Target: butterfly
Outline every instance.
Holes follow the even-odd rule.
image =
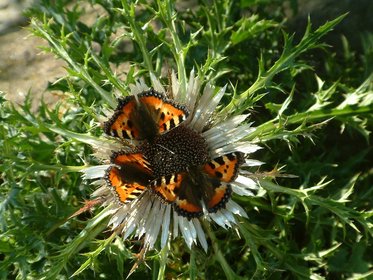
[[[175,211],[179,214],[188,218],[193,218],[202,216],[205,212],[214,213],[225,206],[232,194],[232,189],[229,183],[235,180],[238,174],[239,166],[243,163],[244,159],[243,154],[239,152],[234,152],[216,158],[208,162],[201,167],[192,167],[186,172],[161,177],[156,180],[151,182],[151,190],[163,201],[167,203],[172,203]]]
[[[158,135],[174,128],[187,119],[189,112],[186,107],[177,104],[170,100],[165,98],[163,94],[157,92],[152,89],[135,96],[127,96],[126,98],[118,100],[118,105],[113,116],[108,121],[104,123],[104,131],[106,134],[124,139],[147,140],[152,140]]]
[[[128,203],[140,197],[145,191],[149,191],[167,204],[172,204],[176,213],[189,219],[201,216],[206,212],[213,213],[224,207],[231,196],[232,190],[230,183],[237,177],[239,168],[244,160],[243,154],[238,152],[231,153],[212,159],[207,160],[202,164],[189,166],[169,172],[164,172],[157,170],[153,159],[146,158],[144,150],[150,148],[159,159],[168,158],[171,165],[173,158],[186,157],[185,149],[181,149],[183,154],[179,155],[173,151],[174,142],[168,146],[168,141],[173,141],[172,137],[183,137],[182,133],[191,129],[182,124],[190,116],[187,108],[168,99],[162,94],[151,89],[135,96],[129,96],[118,101],[118,105],[113,115],[104,125],[105,134],[126,140],[131,139],[140,141],[138,147],[131,151],[124,151],[114,152],[111,157],[111,165],[106,171],[105,180],[115,195],[118,202],[123,204]],[[193,144],[188,152],[197,154],[201,151],[193,150]],[[157,144],[161,147],[153,147]]]

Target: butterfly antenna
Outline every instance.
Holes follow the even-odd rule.
[[[166,147],[160,144],[157,144],[157,145],[166,150],[172,154],[174,154],[176,153]]]

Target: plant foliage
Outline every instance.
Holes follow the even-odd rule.
[[[181,238],[173,241],[167,251],[151,251],[132,275],[131,279],[221,279],[223,274],[229,279],[367,279],[373,275],[372,244],[373,235],[371,138],[373,106],[372,40],[364,39],[364,50],[361,54],[351,51],[345,38],[342,51],[328,47],[322,40],[346,15],[333,19],[318,27],[313,27],[310,21],[300,41],[287,32],[283,22],[284,12],[280,7],[269,13],[266,8],[281,1],[204,1],[196,2],[107,0],[73,1],[62,0],[52,1],[42,0],[29,11],[32,32],[50,43],[45,50],[66,62],[66,75],[48,88],[62,92],[58,104],[41,103],[36,111],[31,109],[32,93],[21,107],[0,96],[0,279],[89,279],[125,279],[136,262],[142,241],[126,240],[106,230],[107,217],[96,209],[69,220],[95,188],[81,178],[79,170],[97,162],[89,145],[95,141],[103,141],[98,115],[106,108],[115,107],[115,95],[127,95],[131,84],[141,77],[149,80],[149,73],[164,77],[163,82],[167,85],[167,73],[171,68],[177,71],[181,87],[186,86],[188,73],[194,67],[204,83],[209,82],[219,86],[230,85],[219,114],[225,115],[249,112],[258,129],[245,140],[259,143],[265,148],[256,154],[256,158],[267,163],[260,171],[263,177],[260,191],[256,197],[234,198],[248,213],[250,219],[241,219],[236,230],[218,229],[208,225],[210,246],[207,254],[199,247],[187,248]],[[288,1],[296,12],[298,1]],[[316,54],[322,62],[315,67]]]

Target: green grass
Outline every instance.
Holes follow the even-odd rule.
[[[130,85],[142,76],[149,83],[149,71],[163,77],[162,83],[167,84],[167,70],[174,69],[178,74],[181,87],[185,87],[190,70],[194,67],[203,83],[210,82],[219,87],[229,84],[219,115],[249,113],[257,131],[244,139],[260,144],[264,149],[254,154],[254,158],[267,163],[256,172],[261,173],[261,189],[256,197],[233,197],[248,213],[249,219],[241,219],[237,229],[226,230],[208,224],[209,249],[207,254],[198,245],[189,250],[181,238],[175,239],[166,249],[150,251],[130,279],[185,279],[237,279],[370,279],[373,275],[372,241],[373,225],[372,151],[370,145],[373,116],[372,34],[365,36],[363,53],[352,52],[345,38],[342,51],[323,44],[324,36],[348,15],[342,15],[315,29],[309,22],[302,38],[297,41],[285,31],[283,11],[279,8],[270,12],[265,8],[280,1],[202,1],[191,10],[175,8],[173,1],[137,1],[87,1],[101,10],[101,15],[90,25],[84,23],[84,9],[90,8],[86,3],[59,0],[52,5],[46,0],[30,11],[32,32],[48,41],[50,47],[46,49],[67,63],[66,76],[49,86],[50,90],[60,90],[64,95],[55,106],[40,105],[37,111],[31,111],[31,94],[22,106],[17,107],[0,95],[0,279],[67,279],[73,275],[75,279],[125,279],[131,269],[141,248],[141,241],[123,239],[106,229],[107,217],[100,215],[100,207],[68,220],[96,188],[81,178],[80,169],[98,162],[89,143],[100,140],[103,134],[98,118],[103,109],[115,106],[114,92],[127,96]],[[119,69],[122,65],[128,66],[123,74]],[[288,1],[295,7],[296,1]]]

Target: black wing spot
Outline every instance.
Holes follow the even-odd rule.
[[[170,184],[172,175],[168,176],[165,176],[165,181],[167,185]]]
[[[222,158],[224,157],[219,157],[213,160],[215,161],[220,165],[224,165],[225,163],[224,159]]]
[[[228,159],[232,161],[236,159],[236,154],[235,153],[231,153],[226,155]]]
[[[223,177],[223,174],[221,172],[217,171],[216,170],[215,175],[216,177],[221,178]]]
[[[177,127],[176,126],[174,119],[171,119],[170,122],[170,129],[175,128],[173,127]]]
[[[212,168],[210,169],[215,169],[216,168],[214,164],[212,162],[208,162],[208,165]]]
[[[178,122],[180,123],[184,121],[184,115],[179,115],[178,118]]]

